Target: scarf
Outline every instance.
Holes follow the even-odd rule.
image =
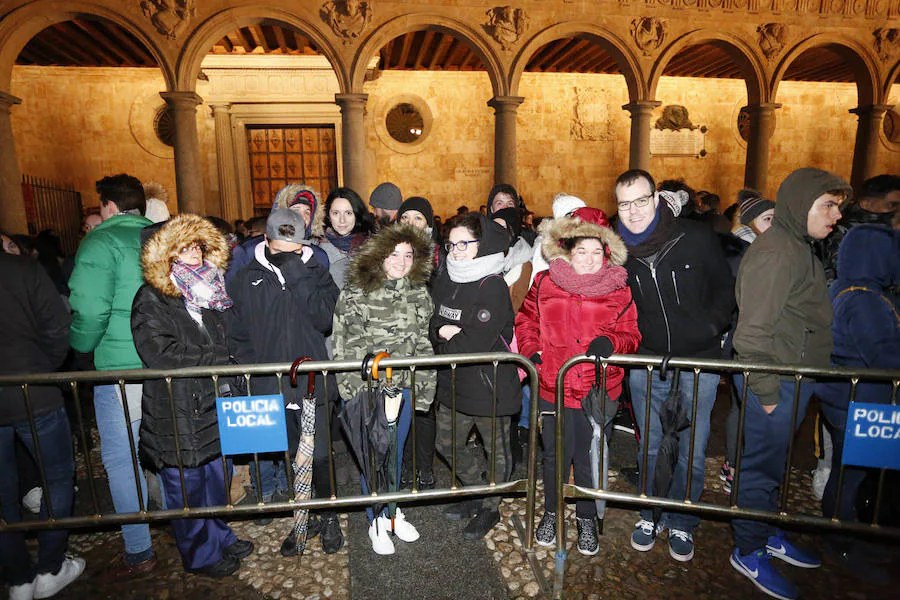
[[[196,321],[201,322],[201,309],[205,308],[221,312],[231,307],[233,303],[226,291],[223,278],[220,270],[210,262],[204,260],[202,265],[195,267],[187,265],[177,259],[173,264],[170,278],[183,295],[185,305],[188,311]]]
[[[510,249],[505,258],[503,271],[508,272],[515,267],[531,261],[534,252],[532,247],[527,241],[519,237],[514,246]]]
[[[505,255],[501,252],[468,260],[454,260],[448,256],[446,263],[449,277],[455,283],[469,283],[478,281],[488,276],[502,273],[505,261]]]
[[[361,233],[353,233],[343,236],[336,233],[333,229],[329,228],[325,233],[326,239],[339,250],[345,253],[354,253],[364,242],[368,240],[368,235]]]
[[[628,229],[623,220],[618,220],[617,231],[627,246],[629,255],[642,258],[656,254],[670,238],[675,226],[675,216],[671,210],[662,210],[664,203],[660,202],[657,206],[655,218],[647,228],[639,234],[635,234]]]
[[[616,265],[606,265],[594,274],[577,274],[569,262],[562,258],[557,258],[550,263],[549,270],[550,279],[563,290],[571,294],[581,295],[591,297],[600,297],[627,286],[627,272],[624,267]]]

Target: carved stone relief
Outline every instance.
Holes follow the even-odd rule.
[[[887,61],[900,50],[900,29],[894,28],[878,28],[873,32],[874,38],[874,49],[882,61]]]
[[[371,6],[371,2],[356,0],[330,0],[322,6],[320,13],[321,18],[328,24],[336,35],[341,38],[344,44],[348,45],[358,38],[371,21],[373,12]]]
[[[758,42],[760,48],[768,61],[771,61],[779,55],[783,49],[785,44],[785,33],[786,29],[784,25],[780,23],[765,23],[757,27],[757,31],[759,35]]]
[[[573,139],[580,141],[613,141],[615,137],[609,118],[609,109],[610,101],[607,90],[593,88],[574,87],[575,95],[574,116],[570,125],[570,133]]]
[[[727,0],[641,0],[641,4],[652,7],[682,9],[698,9],[708,11],[759,13],[765,12],[789,15],[813,15],[843,17],[861,17],[871,19],[880,19],[897,17],[900,13],[900,3],[882,0]],[[639,2],[636,0],[617,0],[621,6],[630,6]]]
[[[660,48],[665,39],[667,32],[667,25],[664,20],[654,17],[643,17],[632,20],[631,26],[631,33],[636,44],[645,56],[649,56]]]
[[[688,109],[680,105],[665,105],[662,110],[662,116],[654,123],[654,128],[660,130],[670,130],[677,131],[683,129],[695,130],[699,127],[691,122]]]
[[[503,50],[509,50],[520,38],[528,27],[528,18],[523,9],[518,8],[514,9],[510,6],[493,7],[485,13],[489,19],[483,24],[484,30],[500,44]]]
[[[195,0],[143,0],[140,5],[143,13],[151,22],[158,32],[168,39],[173,40],[186,28],[190,21],[196,14]]]

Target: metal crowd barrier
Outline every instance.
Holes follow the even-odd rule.
[[[745,425],[748,375],[752,373],[770,373],[794,379],[794,399],[790,430],[795,432],[800,418],[798,400],[801,383],[816,380],[843,381],[851,383],[850,400],[855,400],[857,387],[860,382],[886,382],[892,385],[892,404],[897,405],[900,371],[840,368],[818,368],[708,359],[669,358],[666,368],[689,370],[695,374],[693,389],[684,391],[690,398],[688,414],[691,422],[695,424],[698,408],[699,373],[704,372],[716,373],[730,378],[734,374],[743,374],[740,405],[735,473],[729,505],[725,506],[704,502],[693,503],[690,498],[692,470],[688,468],[684,500],[678,500],[647,495],[647,468],[641,469],[639,490],[635,493],[612,492],[605,485],[598,489],[568,484],[570,468],[563,464],[564,400],[564,381],[571,367],[588,362],[595,364],[595,359],[580,354],[567,360],[560,368],[556,381],[555,420],[557,481],[544,484],[557,486],[557,537],[553,597],[558,599],[562,591],[567,555],[565,529],[565,505],[567,500],[595,499],[638,508],[658,508],[693,513],[703,517],[757,520],[779,525],[871,535],[900,540],[900,528],[881,525],[877,521],[884,491],[885,469],[880,470],[875,506],[875,520],[870,524],[803,514],[789,514],[787,510],[795,434],[789,440],[785,472],[781,485],[778,513],[742,508],[737,504],[740,482],[741,458]],[[645,415],[635,414],[636,425],[642,433],[639,451],[643,457],[642,465],[648,465],[649,436],[645,434],[650,428],[651,394],[655,376],[665,364],[663,356],[613,355],[600,361],[602,390],[605,398],[607,368],[614,365],[628,369],[646,369],[648,376]],[[842,490],[845,470],[841,464],[836,487]],[[692,425],[689,456],[693,456],[696,430]],[[603,464],[604,443],[599,445],[599,464]],[[840,512],[841,493],[837,493],[836,514]],[[606,405],[604,401],[602,422],[606,423]],[[534,514],[534,508],[529,506],[528,517]],[[622,386],[628,386],[627,372]]]
[[[257,504],[232,505],[227,457],[222,455],[228,504],[214,507],[190,507],[184,493],[184,468],[179,454],[179,470],[185,508],[149,511],[145,505],[138,475],[140,467],[130,426],[126,425],[131,449],[131,459],[140,511],[132,513],[102,513],[87,443],[88,431],[78,398],[79,384],[117,384],[122,398],[126,397],[125,384],[161,379],[166,381],[174,422],[175,410],[171,381],[182,378],[209,378],[212,389],[217,391],[219,377],[243,377],[247,384],[246,395],[252,394],[254,376],[277,376],[280,391],[284,390],[286,376],[292,368],[291,362],[274,364],[192,367],[166,371],[145,369],[0,376],[0,387],[17,387],[21,389],[35,445],[35,457],[44,491],[48,490],[29,387],[41,385],[68,386],[75,398],[76,434],[84,457],[92,514],[55,518],[49,492],[42,495],[49,515],[46,520],[27,520],[16,523],[0,522],[0,533],[30,530],[65,529],[152,522],[172,519],[215,517],[225,518],[291,511],[301,508],[316,509],[343,509],[370,505],[374,503],[433,500],[457,500],[472,496],[527,494],[529,510],[524,542],[530,550],[533,533],[533,516],[536,475],[533,451],[528,466],[527,479],[496,482],[495,464],[490,465],[488,484],[461,487],[457,485],[455,446],[450,460],[451,486],[443,489],[419,490],[414,476],[411,490],[405,491],[338,496],[335,475],[331,411],[325,411],[329,443],[329,473],[331,496],[300,501],[264,502],[257,485]],[[533,363],[517,353],[496,352],[407,358],[384,358],[378,365],[384,368],[410,369],[413,394],[411,401],[415,406],[415,377],[417,369],[447,367],[451,369],[451,406],[455,411],[457,367],[461,365],[493,364],[493,428],[497,428],[497,368],[500,363],[512,363],[530,374],[533,398],[537,398],[537,373]],[[322,392],[325,398],[329,395],[327,375],[347,371],[360,373],[361,360],[307,361],[296,367],[297,374],[321,373],[325,382]],[[414,417],[406,444],[411,444],[412,473],[416,473],[416,430]],[[285,468],[291,482],[292,457],[285,451]],[[536,424],[538,403],[532,402],[531,422]],[[123,404],[126,424],[132,421],[126,400]],[[537,443],[537,427],[531,427],[531,447]],[[253,464],[259,482],[259,458],[253,454]],[[175,440],[179,439],[176,423]]]

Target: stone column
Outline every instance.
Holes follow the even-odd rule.
[[[364,123],[364,113],[368,96],[367,94],[335,94],[335,101],[340,107],[342,119],[342,147],[343,185],[352,189],[358,193],[367,205],[368,198],[368,180],[365,167],[366,153],[366,135]]]
[[[220,205],[222,218],[231,223],[238,219],[244,219],[238,191],[238,178],[235,157],[231,117],[231,103],[211,103],[210,106],[214,117]]]
[[[15,146],[11,122],[11,106],[21,103],[20,99],[5,92],[0,91],[0,227],[12,233],[27,233],[27,220],[21,186],[21,176]]]
[[[494,167],[494,184],[506,183],[513,186],[517,186],[516,114],[518,106],[524,101],[524,97],[516,96],[502,96],[493,98],[486,103],[495,111]]]
[[[772,134],[774,125],[774,111],[782,106],[780,104],[770,103],[746,106],[749,116],[749,131],[746,156],[744,186],[750,188],[755,189],[766,195],[767,191],[769,140]]]
[[[848,112],[858,115],[858,123],[854,151],[850,183],[855,189],[859,189],[865,180],[876,175],[879,136],[883,125],[883,118],[887,111],[891,109],[893,105],[870,105],[857,107]]]
[[[650,171],[650,134],[652,111],[662,103],[654,100],[640,100],[622,106],[622,108],[630,112],[631,118],[630,148],[629,155],[629,168]]]
[[[180,91],[159,93],[172,112],[174,128],[174,149],[176,184],[179,212],[193,213],[203,215],[207,214],[203,182],[203,168],[200,157],[198,132],[196,121],[196,106],[202,103],[202,98],[194,92]]]

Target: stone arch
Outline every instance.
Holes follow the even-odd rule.
[[[649,97],[654,98],[661,77],[669,62],[685,48],[703,43],[712,43],[727,53],[741,69],[746,84],[748,104],[752,105],[768,102],[770,97],[766,84],[765,69],[760,59],[750,46],[742,39],[732,34],[724,32],[704,29],[700,29],[686,33],[675,40],[664,50],[652,66],[648,83]]]
[[[895,82],[900,83],[900,60],[889,70],[883,86],[882,102],[887,104],[890,99],[891,89]]]
[[[510,95],[517,95],[520,81],[528,62],[538,49],[548,43],[559,39],[576,35],[585,35],[614,58],[625,79],[631,102],[647,99],[647,86],[638,59],[629,48],[626,42],[611,31],[603,27],[586,23],[569,22],[555,25],[541,31],[529,40],[515,58],[510,74]]]
[[[229,32],[240,27],[264,21],[271,21],[297,29],[310,39],[328,60],[336,75],[341,93],[345,93],[349,90],[347,72],[343,62],[327,36],[308,20],[294,13],[271,6],[261,6],[257,5],[226,9],[212,16],[195,29],[186,43],[177,61],[176,70],[177,89],[181,91],[194,91],[201,68],[201,63],[215,42]]]
[[[771,84],[772,101],[776,100],[777,90],[788,69],[795,59],[808,50],[818,47],[826,46],[843,58],[855,73],[859,106],[865,106],[879,103],[882,99],[882,94],[876,61],[867,49],[856,41],[841,36],[828,33],[824,33],[811,36],[792,47],[785,55],[778,65],[773,76]]]
[[[152,55],[158,64],[168,89],[172,89],[175,80],[174,72],[166,55],[156,44],[153,37],[146,31],[127,17],[107,7],[92,3],[75,0],[38,0],[15,10],[0,20],[0,90],[10,90],[13,66],[20,52],[29,41],[42,30],[51,25],[79,17],[89,16],[101,18],[120,26],[136,37]]]
[[[479,56],[487,71],[495,97],[508,95],[508,89],[499,57],[483,37],[475,30],[462,22],[442,15],[428,14],[413,14],[394,18],[378,27],[365,41],[354,56],[350,79],[352,92],[361,93],[368,64],[373,56],[391,40],[406,33],[427,29],[435,29],[451,35],[464,42]]]

